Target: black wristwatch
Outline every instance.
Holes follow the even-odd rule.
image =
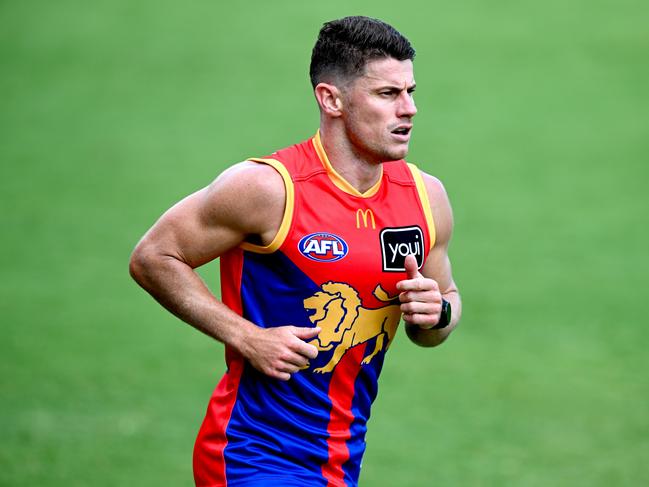
[[[452,312],[451,311],[451,306],[449,302],[442,298],[442,309],[440,314],[440,318],[437,324],[429,329],[441,329],[446,328],[450,324]]]

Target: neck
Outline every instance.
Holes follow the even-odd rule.
[[[321,123],[320,134],[321,142],[331,165],[340,176],[341,176],[360,193],[364,193],[374,186],[379,180],[382,174],[381,161],[372,160],[356,151],[344,133],[337,133],[336,128],[330,126],[326,127]]]

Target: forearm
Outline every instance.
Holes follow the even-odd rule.
[[[136,250],[131,258],[130,267],[131,277],[164,307],[179,318],[197,329],[223,343],[239,350],[246,334],[255,325],[236,314],[216,298],[207,287],[200,277],[190,266],[176,258],[164,255],[147,255]]]
[[[461,299],[457,290],[453,290],[442,294],[443,299],[449,302],[451,306],[451,321],[449,325],[441,329],[426,329],[419,326],[406,323],[405,327],[407,335],[412,342],[423,347],[434,347],[443,343],[456,327],[460,321],[461,313]]]

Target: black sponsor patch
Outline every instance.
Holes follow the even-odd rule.
[[[422,267],[424,259],[424,239],[422,229],[418,226],[412,226],[408,227],[386,228],[380,232],[380,238],[383,261],[383,271],[392,272],[400,272],[405,271],[405,257],[412,254],[416,257],[418,268]]]

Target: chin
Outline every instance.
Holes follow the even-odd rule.
[[[387,158],[384,160],[389,161],[404,159],[407,155],[409,151],[407,146],[406,148],[395,149],[386,153]]]
[[[374,150],[368,151],[368,155],[371,154],[370,158],[377,160],[381,162],[386,162],[399,160],[405,158],[408,153],[409,145],[401,145],[397,146],[393,145],[387,146],[387,143],[386,146],[378,147]]]

